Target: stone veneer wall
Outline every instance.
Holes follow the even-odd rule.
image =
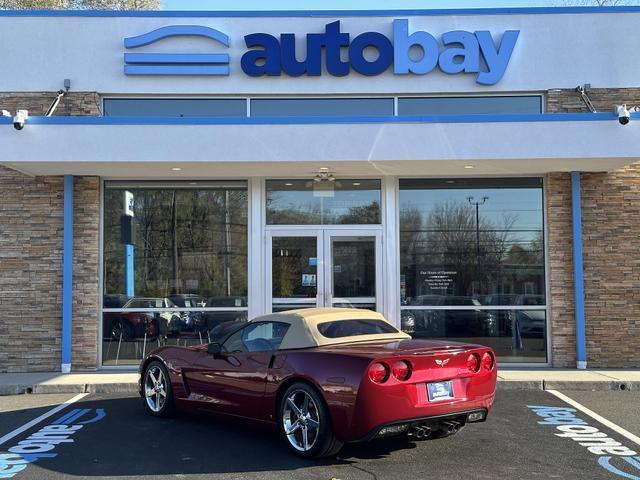
[[[585,306],[588,367],[640,368],[640,164],[635,164],[626,168],[608,173],[587,173],[582,175],[582,197],[585,285]]]
[[[640,247],[640,164],[636,164],[612,172],[582,173],[583,250],[585,281],[585,306],[588,367],[615,368],[640,367]],[[547,176],[546,191],[548,206],[548,235],[552,346],[553,366],[575,367],[575,328],[573,294],[573,267],[571,239],[571,186],[569,173],[554,173]],[[640,88],[624,89],[593,89],[591,99],[597,111],[612,111],[615,104],[640,105]],[[572,90],[550,91],[547,98],[547,112],[584,112],[588,110],[576,92]]]
[[[547,244],[549,273],[547,273],[550,297],[547,303],[551,306],[549,319],[551,338],[551,358],[553,366],[564,367],[575,367],[575,331],[572,235],[571,211],[572,213],[570,173],[556,173],[547,175],[545,182],[545,190],[547,222],[546,240]]]
[[[0,166],[0,190],[2,197],[0,204],[0,310],[2,314],[0,321],[0,372],[51,371],[60,369],[61,343],[61,308],[63,201],[63,177],[46,177],[32,178],[15,171]]]
[[[61,363],[62,270],[63,224],[63,176],[31,177],[0,165],[0,190],[2,197],[0,204],[0,309],[2,313],[0,320],[0,372],[20,372],[59,371]],[[99,248],[99,177],[76,177],[74,188],[74,262],[72,355],[73,369],[95,368],[97,363]]]
[[[99,254],[100,196],[100,182],[99,177],[76,177],[74,183],[74,236],[73,297],[72,352],[72,369],[96,369],[98,359],[99,295]]]
[[[640,105],[640,87],[635,88],[592,88],[592,92],[589,96],[595,108],[598,112],[613,112],[615,106],[621,104],[636,105]],[[588,112],[588,109],[578,93],[572,89],[559,89],[549,91],[547,94],[546,111],[551,113]]]
[[[35,116],[39,116],[44,115],[56,96],[56,92],[0,92],[0,110],[7,110],[13,115],[19,109],[24,109],[28,110],[30,115]],[[75,92],[71,91],[62,99],[54,113],[55,116],[62,116],[68,114],[74,116],[93,116],[100,115],[100,96],[95,92]]]

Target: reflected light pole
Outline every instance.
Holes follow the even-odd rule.
[[[479,206],[484,205],[489,198],[490,197],[486,196],[482,197],[481,201],[473,201],[475,197],[471,196],[466,198],[470,205],[474,205],[476,212],[476,247],[477,259],[479,262],[480,252],[480,248],[479,227]]]

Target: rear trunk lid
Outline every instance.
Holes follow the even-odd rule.
[[[449,353],[460,352],[481,347],[477,345],[439,340],[406,339],[408,340],[361,342],[354,341],[353,343],[317,347],[318,350],[323,352],[357,356],[373,359],[395,357],[417,358],[427,356],[431,356]]]

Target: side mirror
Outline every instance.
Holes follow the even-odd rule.
[[[222,350],[221,344],[217,343],[210,343],[209,345],[208,343],[207,353],[216,356],[220,354]]]

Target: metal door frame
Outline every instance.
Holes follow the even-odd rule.
[[[274,237],[307,237],[316,239],[317,268],[316,275],[316,306],[330,306],[333,297],[331,291],[333,267],[331,245],[332,239],[370,237],[374,239],[375,245],[375,269],[376,289],[375,301],[377,311],[384,312],[384,295],[383,297],[384,267],[382,245],[382,232],[380,228],[363,228],[359,226],[355,228],[310,226],[305,226],[301,228],[270,228],[266,230],[264,254],[265,264],[265,297],[264,312],[271,313],[273,304],[273,265],[272,250]],[[309,302],[302,299],[294,299],[287,302],[292,304],[299,303],[308,306]]]

